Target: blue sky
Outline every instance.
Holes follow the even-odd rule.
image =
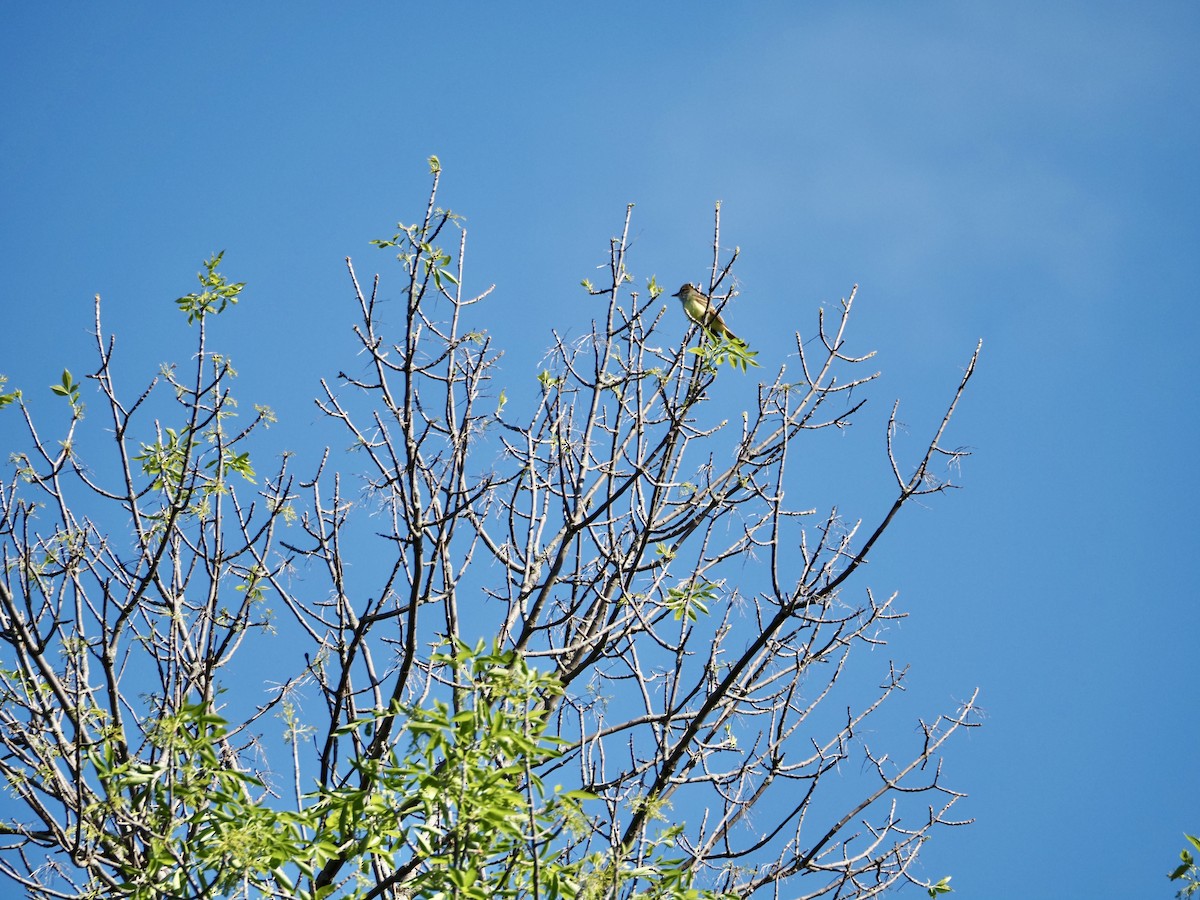
[[[950,439],[976,449],[962,470],[966,489],[909,512],[873,559],[867,580],[912,613],[894,634],[890,652],[915,667],[906,710],[930,716],[979,687],[987,724],[952,746],[947,765],[976,825],[940,835],[922,857],[929,877],[952,872],[959,897],[1172,897],[1166,878],[1186,831],[1200,830],[1200,737],[1195,720],[1198,393],[1193,357],[1200,330],[1200,6],[1190,2],[966,3],[270,4],[8,6],[0,16],[0,310],[0,371],[26,390],[90,366],[91,297],[99,292],[130,373],[148,373],[186,344],[171,299],[191,290],[202,258],[224,247],[226,272],[251,286],[220,342],[236,359],[245,391],[281,412],[280,441],[303,441],[318,375],[333,375],[347,351],[352,313],[342,258],[353,255],[361,276],[388,263],[367,241],[420,214],[428,182],[425,157],[437,153],[445,169],[441,201],[468,217],[468,274],[496,287],[491,328],[515,383],[535,373],[551,327],[578,335],[591,315],[577,284],[603,262],[628,202],[635,202],[633,274],[671,285],[705,277],[714,201],[723,201],[723,242],[743,248],[731,321],[772,367],[793,352],[790,334],[860,283],[852,347],[877,350],[882,376],[854,452],[875,469],[845,490],[861,516],[885,504],[881,422],[896,396],[915,443],[934,425],[979,337],[985,341],[980,367]]]

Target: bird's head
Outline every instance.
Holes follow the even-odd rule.
[[[697,289],[690,283],[684,283],[676,293],[671,296],[684,300],[690,294],[688,293]]]

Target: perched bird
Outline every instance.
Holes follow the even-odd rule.
[[[703,327],[715,339],[726,338],[733,341],[741,341],[727,326],[711,302],[710,298],[704,294],[695,286],[686,282],[673,296],[680,299],[685,313],[689,319]]]

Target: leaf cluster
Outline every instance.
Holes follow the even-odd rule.
[[[1200,851],[1200,838],[1192,835],[1185,834],[1185,838],[1190,846],[1183,849],[1180,854],[1181,863],[1168,875],[1170,880],[1183,882],[1176,896],[1182,900],[1189,898],[1200,892],[1200,867],[1198,867],[1192,850]]]
[[[185,313],[189,324],[193,323],[210,314],[220,314],[229,306],[237,303],[240,295],[245,286],[244,282],[234,283],[230,282],[217,269],[223,258],[224,250],[212,256],[204,262],[204,271],[197,276],[203,288],[201,292],[194,292],[176,299],[175,303],[180,310]]]

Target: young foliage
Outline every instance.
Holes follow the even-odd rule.
[[[0,374],[0,409],[18,400],[19,398],[19,392],[3,393],[3,389],[7,382],[7,377]]]
[[[699,347],[689,348],[688,352],[696,355],[704,364],[707,371],[715,372],[722,363],[727,363],[733,368],[746,372],[749,367],[760,367],[755,358],[759,351],[751,351],[746,343],[738,339],[726,338],[714,338],[703,342]]]
[[[229,305],[237,304],[241,291],[245,288],[245,283],[230,283],[217,269],[223,258],[224,250],[204,261],[205,271],[197,275],[203,288],[202,292],[189,294],[176,299],[175,304],[187,315],[188,323],[191,324],[207,315],[221,314]]]
[[[1200,839],[1192,835],[1185,834],[1185,838],[1190,846],[1183,849],[1180,854],[1181,863],[1168,875],[1170,880],[1183,882],[1176,895],[1179,900],[1185,900],[1200,892],[1200,869],[1197,865],[1192,850],[1200,852]]]

